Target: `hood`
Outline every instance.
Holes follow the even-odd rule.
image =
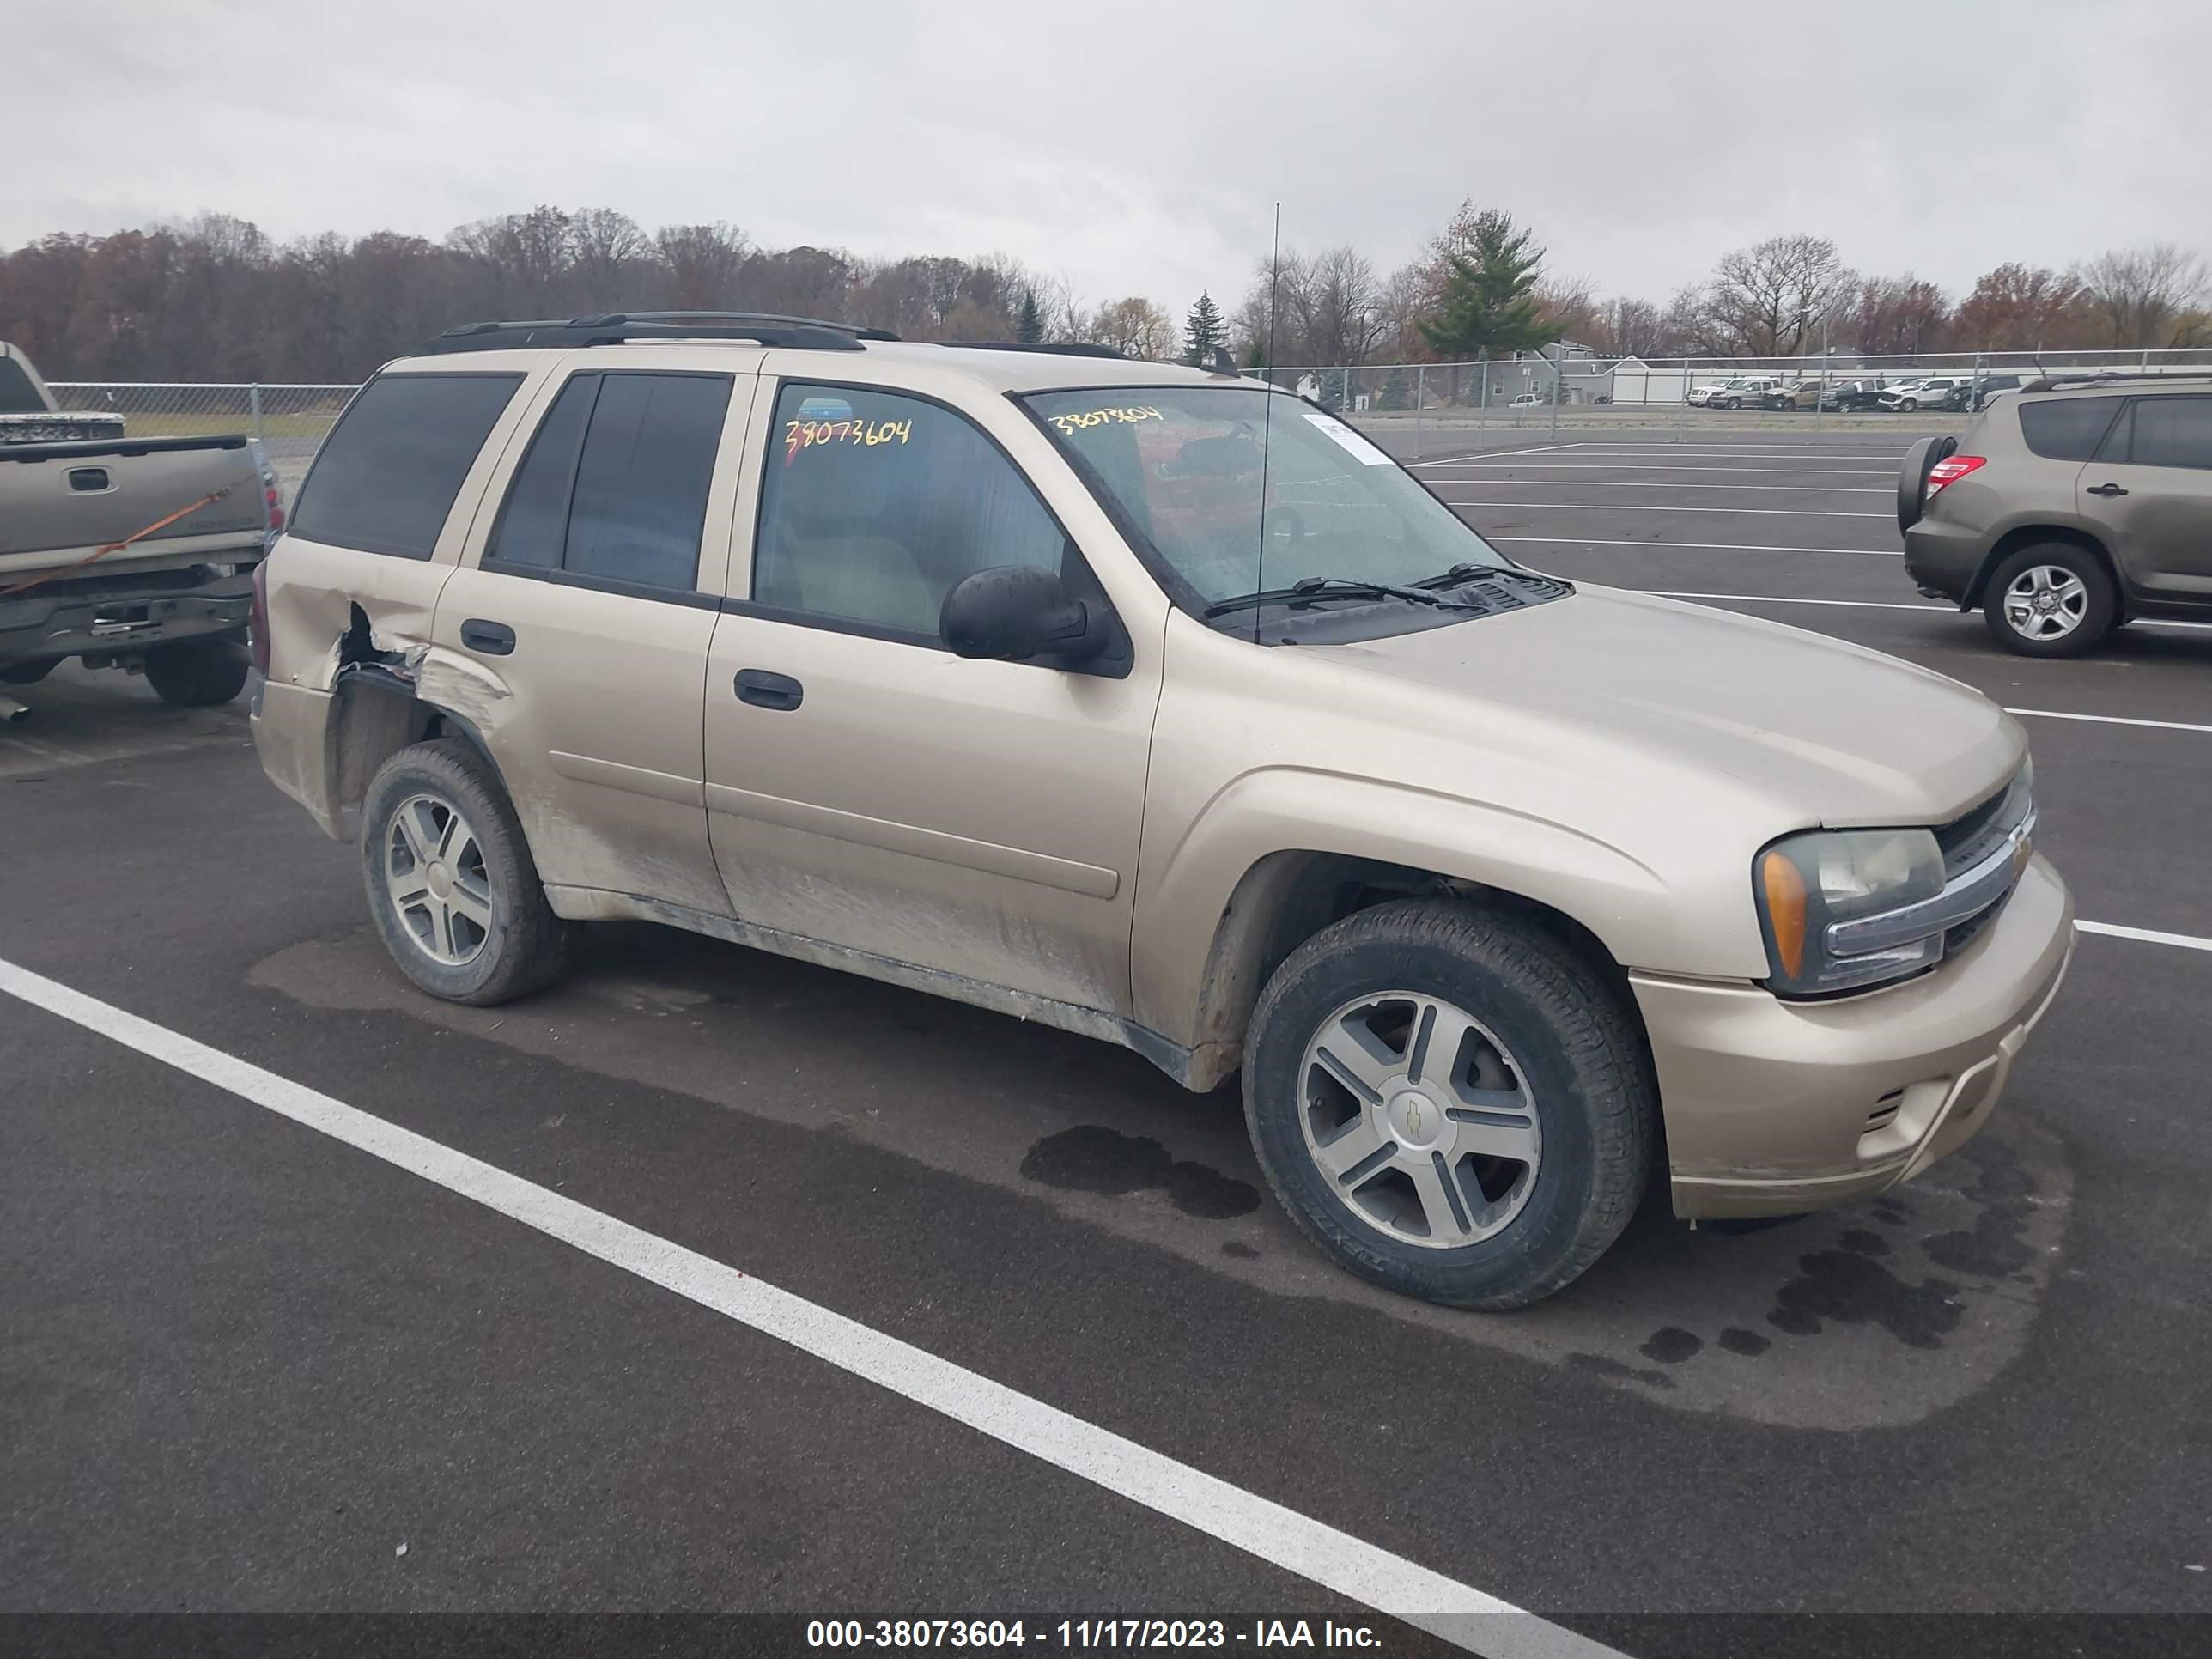
[[[1705,606],[1600,586],[1581,586],[1569,598],[1452,625],[1352,644],[1301,647],[1342,665],[1462,696],[1475,705],[1520,711],[1638,757],[1723,775],[1772,799],[1789,816],[1830,827],[1944,823],[1988,797],[2018,768],[2027,746],[2017,723],[1978,691],[1926,669],[1826,636]]]

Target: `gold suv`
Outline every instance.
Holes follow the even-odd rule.
[[[2030,843],[2035,811],[2022,732],[1980,695],[1931,672],[1783,626],[1534,573],[1496,551],[1373,443],[1312,404],[1249,380],[1081,350],[936,346],[788,318],[635,314],[456,330],[374,377],[324,444],[284,536],[258,574],[255,735],[268,775],[361,857],[370,915],[400,969],[433,995],[486,1004],[546,987],[567,965],[580,922],[641,917],[970,1002],[1131,1047],[1194,1091],[1241,1075],[1249,1125],[1267,1178],[1298,1225],[1344,1267],[1413,1296],[1493,1310],[1565,1286],[1614,1241],[1662,1162],[1682,1217],[1789,1214],[1881,1191],[1978,1130],[2069,960],[2070,900]]]

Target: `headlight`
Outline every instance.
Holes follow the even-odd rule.
[[[1766,848],[1754,863],[1754,885],[1771,969],[1769,987],[1783,995],[1808,996],[1862,988],[1917,972],[1941,959],[1944,947],[1941,932],[1896,945],[1846,954],[1830,949],[1830,926],[1941,897],[1946,882],[1942,854],[1932,830],[1908,830],[1805,833],[1788,837]]]

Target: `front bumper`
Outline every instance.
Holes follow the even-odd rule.
[[[2072,899],[2053,868],[2034,857],[1998,917],[1955,957],[1918,981],[1831,1002],[1785,1002],[1760,988],[1631,975],[1651,1045],[1661,1091],[1675,1212],[1685,1218],[1795,1214],[1859,1199],[1911,1178],[1965,1142],[1984,1124],[2029,1034],[2053,1000],[2070,958],[2074,939]]]

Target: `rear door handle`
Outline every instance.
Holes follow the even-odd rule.
[[[465,647],[481,654],[504,655],[511,653],[515,647],[515,634],[510,626],[496,622],[471,617],[460,623],[459,638]]]
[[[2087,487],[2086,493],[2109,497],[2123,496],[2130,493],[2126,489],[2116,483],[2109,483],[2097,486]]]
[[[735,676],[735,693],[741,702],[769,710],[784,712],[798,709],[803,700],[803,687],[798,680],[784,675],[758,669],[740,670]]]

